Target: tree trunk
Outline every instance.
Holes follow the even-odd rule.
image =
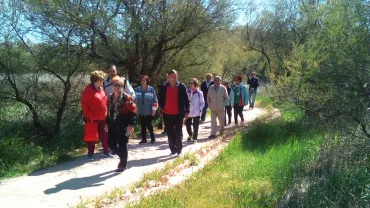
[[[60,105],[56,115],[56,122],[54,131],[54,135],[58,135],[60,131],[61,127],[62,117],[65,110],[67,104],[67,100],[68,96],[71,86],[68,80],[65,84],[64,82],[64,92],[61,104]]]

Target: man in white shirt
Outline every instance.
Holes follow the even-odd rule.
[[[104,81],[103,87],[106,94],[108,97],[112,92],[113,94],[113,89],[111,83],[111,79],[117,74],[117,70],[115,65],[111,65],[107,67],[108,78],[105,80]],[[135,92],[133,88],[130,84],[128,80],[127,80],[123,77],[121,77],[124,84],[124,92],[125,92],[132,96],[133,99],[136,100],[136,96]]]

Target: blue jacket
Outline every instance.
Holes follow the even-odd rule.
[[[241,93],[241,97],[243,105],[243,106],[248,105],[249,99],[249,97],[246,85],[245,85],[242,83],[240,83]],[[227,101],[227,105],[235,106],[233,105],[234,99],[234,94],[236,86],[235,85],[231,87],[231,89],[228,102]]]
[[[157,98],[156,93],[153,87],[149,86],[148,87],[146,91],[144,93],[141,86],[140,86],[135,89],[136,97],[137,107],[139,115],[143,116],[147,116],[152,114],[152,110],[157,110],[158,106],[158,102]]]

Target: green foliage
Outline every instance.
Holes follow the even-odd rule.
[[[144,199],[138,204],[132,207],[244,207],[272,207],[278,202],[280,197],[284,194],[285,190],[296,176],[294,172],[316,161],[316,155],[323,137],[319,132],[305,132],[300,120],[297,120],[289,122],[279,119],[268,123],[260,122],[254,123],[251,129],[236,136],[222,153],[212,162],[201,171],[197,173],[188,181],[168,191]]]

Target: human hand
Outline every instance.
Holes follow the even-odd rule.
[[[108,125],[106,124],[105,123],[104,128],[105,132],[108,132]]]
[[[134,131],[134,127],[131,125],[130,124],[127,128],[127,130],[130,134],[131,135],[132,135]]]
[[[156,115],[156,111],[154,110],[152,110],[152,116],[154,117]]]
[[[186,113],[185,116],[185,120],[189,119],[188,118],[188,115],[190,114]]]

